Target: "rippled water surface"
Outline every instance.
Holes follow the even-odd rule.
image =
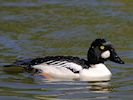
[[[71,100],[108,100],[106,99],[115,100],[133,100],[133,1],[131,0],[1,0],[0,3],[0,67],[0,100],[61,100],[67,99]],[[109,69],[112,71],[113,75],[111,82],[96,82],[96,83],[77,81],[49,81],[45,80],[38,76],[34,76],[30,73],[22,72],[24,73],[19,73],[12,69],[8,69],[13,72],[4,72],[2,65],[10,64],[14,61],[20,59],[40,57],[44,56],[53,55],[69,55],[81,57],[86,59],[86,54],[90,44],[94,39],[99,37],[103,37],[112,42],[117,50],[118,53],[126,63],[124,65],[120,65],[115,63],[109,62],[106,63]]]

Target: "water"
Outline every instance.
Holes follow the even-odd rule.
[[[39,99],[44,100],[62,100],[66,99],[83,100],[108,100],[106,99],[115,100],[132,100],[133,88],[133,48],[133,33],[132,35],[133,29],[133,1],[131,0],[78,0],[21,0],[1,0],[0,3],[0,67],[0,100],[35,100]],[[81,57],[86,59],[86,54],[90,44],[94,39],[99,37],[103,37],[112,42],[117,50],[118,53],[127,64],[121,65],[110,62],[106,63],[109,69],[112,71],[113,75],[111,82],[98,82],[94,83],[78,81],[49,81],[45,80],[38,76],[34,76],[30,73],[22,72],[24,73],[16,73],[14,69],[11,73],[4,71],[2,66],[11,63],[17,59],[32,58],[43,56],[56,55],[69,55]]]

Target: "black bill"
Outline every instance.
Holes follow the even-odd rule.
[[[122,60],[121,59],[114,50],[109,51],[111,52],[111,54],[109,60],[115,62],[115,63],[124,64],[124,61]]]

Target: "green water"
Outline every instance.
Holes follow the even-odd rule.
[[[133,96],[133,31],[133,0],[1,0],[0,3],[0,67],[0,100],[62,100],[66,99],[79,100],[119,100],[132,100]],[[69,55],[81,57],[86,59],[86,54],[90,44],[94,39],[100,37],[105,38],[113,43],[118,53],[122,58],[125,62],[125,64],[121,65],[110,62],[106,63],[109,69],[112,71],[113,75],[112,80],[108,83],[93,83],[77,81],[65,81],[67,82],[58,81],[52,82],[44,80],[38,76],[32,76],[31,73],[8,73],[3,70],[2,65],[10,64],[14,61],[19,59],[32,58],[44,56],[55,55]]]

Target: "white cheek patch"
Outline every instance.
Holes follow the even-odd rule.
[[[104,51],[101,55],[101,57],[105,59],[110,57],[110,51],[108,50],[106,51]]]

